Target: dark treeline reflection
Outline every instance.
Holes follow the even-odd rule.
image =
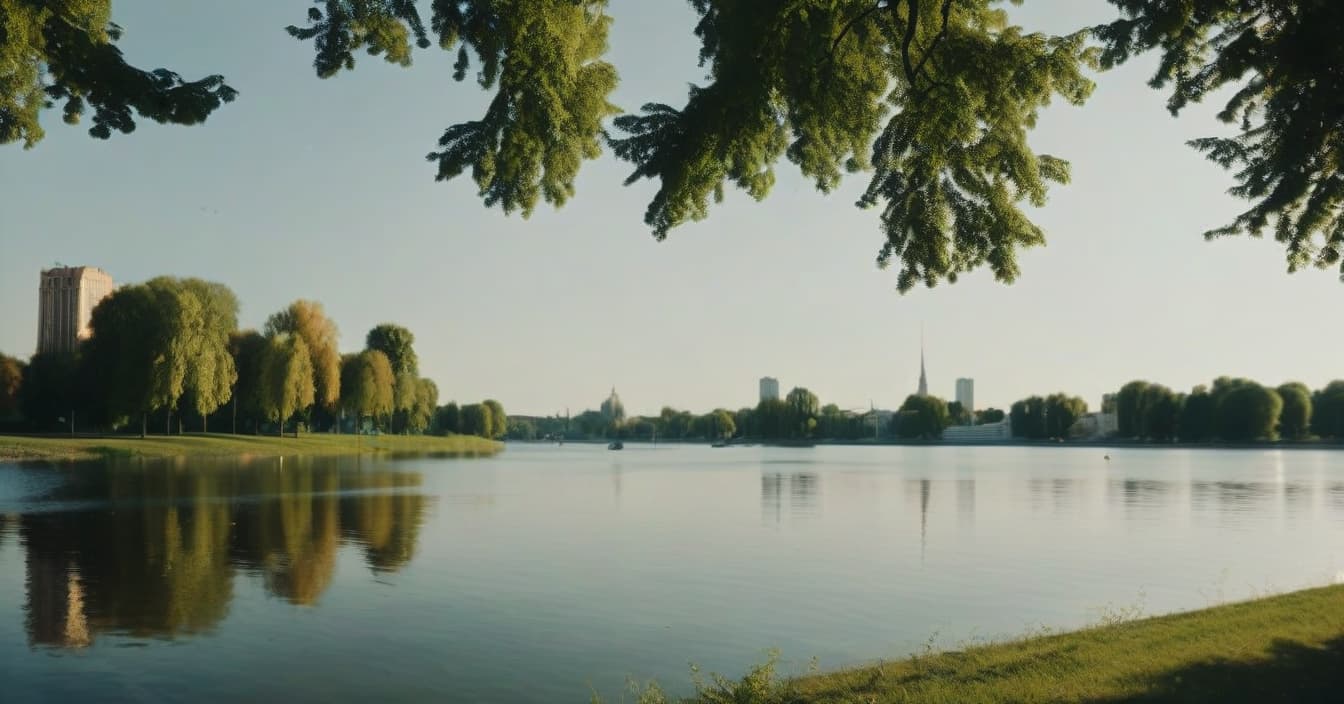
[[[801,517],[811,516],[817,512],[817,495],[819,487],[819,478],[815,473],[805,472],[786,473],[776,472],[763,472],[761,476],[761,498],[763,513],[777,522],[783,518],[786,492],[791,513]]]
[[[331,461],[275,460],[272,464],[223,466],[149,465],[93,470],[66,485],[49,499],[75,502],[73,510],[22,515],[17,526],[26,561],[26,627],[31,645],[83,647],[101,632],[164,638],[199,633],[215,627],[228,613],[237,573],[259,577],[267,592],[295,604],[315,604],[334,578],[338,548],[343,544],[357,545],[372,571],[396,571],[411,561],[427,501],[416,473],[365,470]]]

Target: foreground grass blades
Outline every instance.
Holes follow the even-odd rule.
[[[82,460],[118,457],[164,458],[171,457],[236,457],[325,456],[395,453],[459,456],[488,456],[502,450],[502,443],[473,436],[366,436],[315,434],[289,437],[213,434],[189,434],[180,436],[81,438],[61,438],[0,436],[0,460]]]
[[[697,682],[697,695],[683,701],[689,704],[825,704],[1025,702],[1080,702],[1102,704],[1125,702],[1256,702],[1326,703],[1344,701],[1344,585],[1302,591],[1192,612],[1090,628],[1070,633],[1031,638],[782,681],[773,677],[773,661],[752,671],[740,681]],[[654,685],[635,689],[625,701],[655,704],[671,701]]]

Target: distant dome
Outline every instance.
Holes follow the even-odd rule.
[[[613,386],[610,396],[603,401],[600,407],[600,411],[603,416],[609,420],[621,422],[625,417],[625,410],[619,396]]]

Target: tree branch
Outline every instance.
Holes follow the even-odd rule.
[[[951,8],[954,0],[943,0],[941,11],[941,27],[939,32],[933,39],[915,69],[915,74],[923,74],[924,66],[927,63],[938,44],[943,40],[947,32],[950,16]]]
[[[864,20],[876,12],[886,7],[880,2],[855,16],[846,23],[839,34],[832,43],[831,53],[833,56],[841,42],[853,28],[855,25]]]
[[[917,82],[910,58],[910,48],[914,40],[918,24],[918,17],[919,13],[918,0],[905,0],[908,6],[905,30],[901,48],[902,65],[911,88],[915,88]],[[893,11],[897,4],[892,4]]]

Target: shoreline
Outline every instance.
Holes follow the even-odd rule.
[[[907,657],[788,678],[776,677],[774,659],[754,668],[742,678],[709,685],[688,698],[670,698],[654,683],[644,686],[640,702],[704,704],[729,700],[749,704],[808,704],[934,702],[1072,701],[1077,702],[1335,702],[1344,683],[1344,584],[1335,584],[1184,612],[1126,620],[1123,614],[1103,619],[1102,624],[1065,632],[1044,631],[1005,641],[969,644],[957,650],[920,652]],[[720,698],[726,689],[742,696]]]
[[[503,450],[503,443],[474,436],[426,436],[305,434],[298,437],[189,433],[182,435],[119,436],[115,435],[74,437],[58,436],[0,435],[0,462],[61,461],[80,461],[137,458],[143,459],[196,458],[261,458],[303,456],[323,457],[401,454],[452,457],[472,457],[491,456]]]
[[[1335,451],[1344,450],[1344,443],[1319,441],[1311,442],[1215,443],[1163,443],[1131,442],[1111,440],[1055,442],[1021,440],[999,441],[909,441],[819,440],[809,444],[772,441],[745,441],[729,443],[724,449],[758,446],[797,449],[810,449],[827,446],[844,447],[886,447],[951,448],[970,447],[1039,448],[1064,449],[1068,448],[1158,450],[1182,449],[1187,450],[1308,450]],[[626,445],[651,446],[712,446],[708,440],[679,441],[675,440],[654,442],[647,440],[628,439],[620,441]],[[596,439],[566,439],[564,445],[606,445],[612,440]],[[561,445],[553,440],[506,440],[507,444],[530,445]]]

